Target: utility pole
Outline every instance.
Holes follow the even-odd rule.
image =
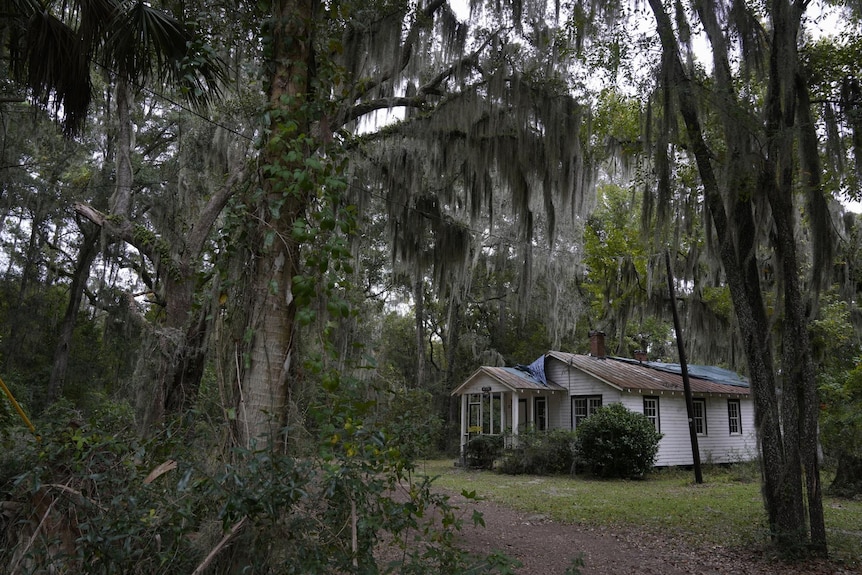
[[[689,429],[696,483],[703,483],[697,436],[694,421],[694,410],[685,352],[675,294],[674,279],[670,261],[669,249],[665,251],[668,283],[675,331],[683,382]]]

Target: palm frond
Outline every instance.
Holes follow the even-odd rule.
[[[18,72],[26,76],[26,82],[32,93],[33,99],[40,105],[51,108],[63,118],[63,128],[68,135],[79,133],[83,126],[91,98],[91,83],[88,57],[75,31],[50,13],[43,11],[37,11],[31,15],[27,28]]]
[[[122,76],[141,84],[148,83],[154,76],[164,83],[179,86],[191,103],[204,104],[219,93],[218,83],[223,77],[223,66],[212,51],[207,51],[204,44],[197,39],[191,30],[167,13],[153,8],[139,0],[128,9],[117,13],[110,26],[112,32],[106,40],[105,53],[105,64]]]

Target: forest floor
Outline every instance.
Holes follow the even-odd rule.
[[[475,526],[465,519],[458,543],[465,549],[478,554],[487,554],[497,550],[522,563],[517,573],[533,575],[564,575],[579,556],[583,565],[569,573],[585,575],[780,575],[835,575],[862,574],[862,568],[824,560],[791,564],[771,558],[760,550],[715,546],[705,546],[670,535],[641,532],[630,529],[610,527],[591,528],[587,526],[557,523],[543,516],[526,514],[486,500],[474,501],[453,493],[449,502],[463,509],[467,518],[475,508],[483,514],[485,526]]]

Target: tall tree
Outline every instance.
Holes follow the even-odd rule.
[[[521,27],[506,10],[491,16],[498,22],[492,30],[481,31],[471,46],[466,46],[466,28],[456,20],[446,1],[436,0],[423,3],[387,2],[379,5],[273,2],[267,68],[272,124],[269,130],[256,217],[260,225],[250,273],[253,296],[237,298],[253,313],[240,332],[248,336],[247,361],[239,375],[241,430],[246,439],[272,434],[282,427],[298,334],[295,326],[296,294],[307,287],[296,283],[301,244],[308,241],[308,207],[319,209],[326,194],[334,189],[332,139],[342,137],[341,128],[357,129],[378,110],[404,109],[404,121],[351,142],[348,147],[367,156],[366,169],[352,169],[357,182],[379,182],[387,193],[392,227],[407,225],[398,218],[430,196],[447,208],[457,206],[468,217],[486,210],[497,180],[511,195],[512,211],[523,217],[522,240],[527,247],[532,233],[530,208],[537,199],[546,206],[580,206],[587,169],[576,137],[580,109],[537,50],[520,59],[521,45],[505,35],[509,26]],[[435,239],[435,261],[444,264],[469,261],[467,253],[452,249],[458,226],[451,227],[452,235]],[[533,62],[530,75],[514,62]],[[437,278],[442,266],[432,273]]]
[[[197,265],[207,234],[230,193],[230,185],[213,197],[189,235],[189,242],[183,246],[169,246],[154,236],[143,223],[134,224],[132,146],[132,121],[133,95],[152,79],[179,87],[186,100],[199,104],[208,102],[218,94],[221,72],[218,61],[186,26],[170,14],[142,2],[129,3],[107,0],[100,2],[51,2],[42,7],[30,2],[9,2],[10,26],[9,47],[14,75],[28,86],[36,102],[53,108],[61,117],[67,134],[81,134],[90,107],[93,65],[99,65],[114,82],[116,130],[112,139],[115,153],[114,188],[106,213],[81,202],[76,208],[79,214],[97,224],[113,240],[120,239],[134,246],[165,274],[166,318],[180,330],[188,329],[188,342],[171,334],[167,345],[178,349],[167,351],[153,378],[158,384],[155,419],[166,409],[188,408],[203,370],[200,328],[190,315]],[[65,344],[61,342],[50,388],[53,397],[62,389]],[[78,276],[86,274],[86,264],[92,261],[94,239],[91,234],[83,244]],[[73,281],[67,318],[73,320],[85,282]]]
[[[830,223],[824,195],[817,177],[820,170],[806,81],[798,64],[797,50],[805,3],[773,0],[767,13],[771,32],[767,35],[751,8],[734,9],[712,1],[694,3],[690,9],[703,27],[711,49],[713,76],[711,85],[699,81],[691,58],[685,59],[688,25],[683,8],[676,6],[676,27],[661,0],[650,1],[662,47],[661,83],[663,128],[656,139],[655,153],[658,170],[658,209],[669,196],[672,164],[669,158],[670,130],[677,112],[682,117],[685,148],[695,160],[726,283],[729,287],[747,361],[755,404],[763,467],[764,499],[771,529],[779,548],[792,553],[810,546],[825,553],[826,543],[817,452],[817,402],[811,346],[806,326],[810,304],[805,294],[817,291],[831,253]],[[781,362],[773,361],[773,322],[768,318],[759,258],[761,249],[775,250],[776,294],[782,304]],[[804,256],[796,239],[799,223],[796,188],[802,189],[813,243],[810,292],[803,289]],[[736,76],[730,59],[736,46],[743,50],[743,65]],[[701,94],[712,97],[714,119],[706,113]],[[721,139],[714,139],[709,127],[711,120],[717,124]],[[762,99],[752,101],[745,93],[763,93]]]

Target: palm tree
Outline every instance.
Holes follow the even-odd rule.
[[[68,135],[78,134],[84,128],[92,93],[92,75],[94,66],[102,67],[121,81],[141,86],[158,77],[165,85],[177,86],[192,104],[204,104],[219,95],[218,83],[222,78],[221,64],[194,35],[191,29],[169,14],[142,1],[104,0],[76,0],[72,1],[2,0],[0,4],[1,24],[6,30],[6,49],[12,78],[27,87],[34,102],[51,109],[62,119],[63,128]]]
[[[40,3],[35,0],[3,0],[0,4],[12,77],[27,89],[34,103],[49,109],[58,117],[67,136],[76,136],[84,130],[92,93],[92,74],[104,73],[113,79],[116,93],[115,172],[114,191],[109,204],[110,218],[86,205],[76,205],[77,212],[100,226],[110,241],[123,240],[135,246],[155,264],[168,269],[182,269],[184,274],[170,274],[165,296],[172,313],[167,314],[168,321],[184,327],[189,320],[193,292],[188,285],[194,276],[188,264],[195,261],[203,248],[203,237],[230,193],[224,190],[215,197],[192,233],[191,250],[169,255],[183,259],[173,263],[155,242],[144,242],[136,238],[129,220],[132,215],[132,130],[131,109],[135,91],[157,79],[165,85],[175,86],[191,104],[202,106],[219,95],[219,83],[223,78],[221,61],[193,34],[191,29],[169,14],[142,1],[100,0],[57,1]],[[62,390],[73,327],[86,281],[74,281],[55,357],[55,365],[49,385],[49,394],[54,400]],[[166,387],[155,394],[163,405],[174,386],[195,388],[182,367],[164,365],[155,381],[162,381]],[[85,240],[81,244],[81,268],[75,271],[76,278],[84,276],[92,262],[98,237],[83,230]],[[189,364],[187,353],[202,354],[199,329],[193,329],[195,345],[181,347],[178,364]],[[177,403],[185,406],[189,400],[184,396]],[[165,408],[161,404],[155,411],[160,414]]]

